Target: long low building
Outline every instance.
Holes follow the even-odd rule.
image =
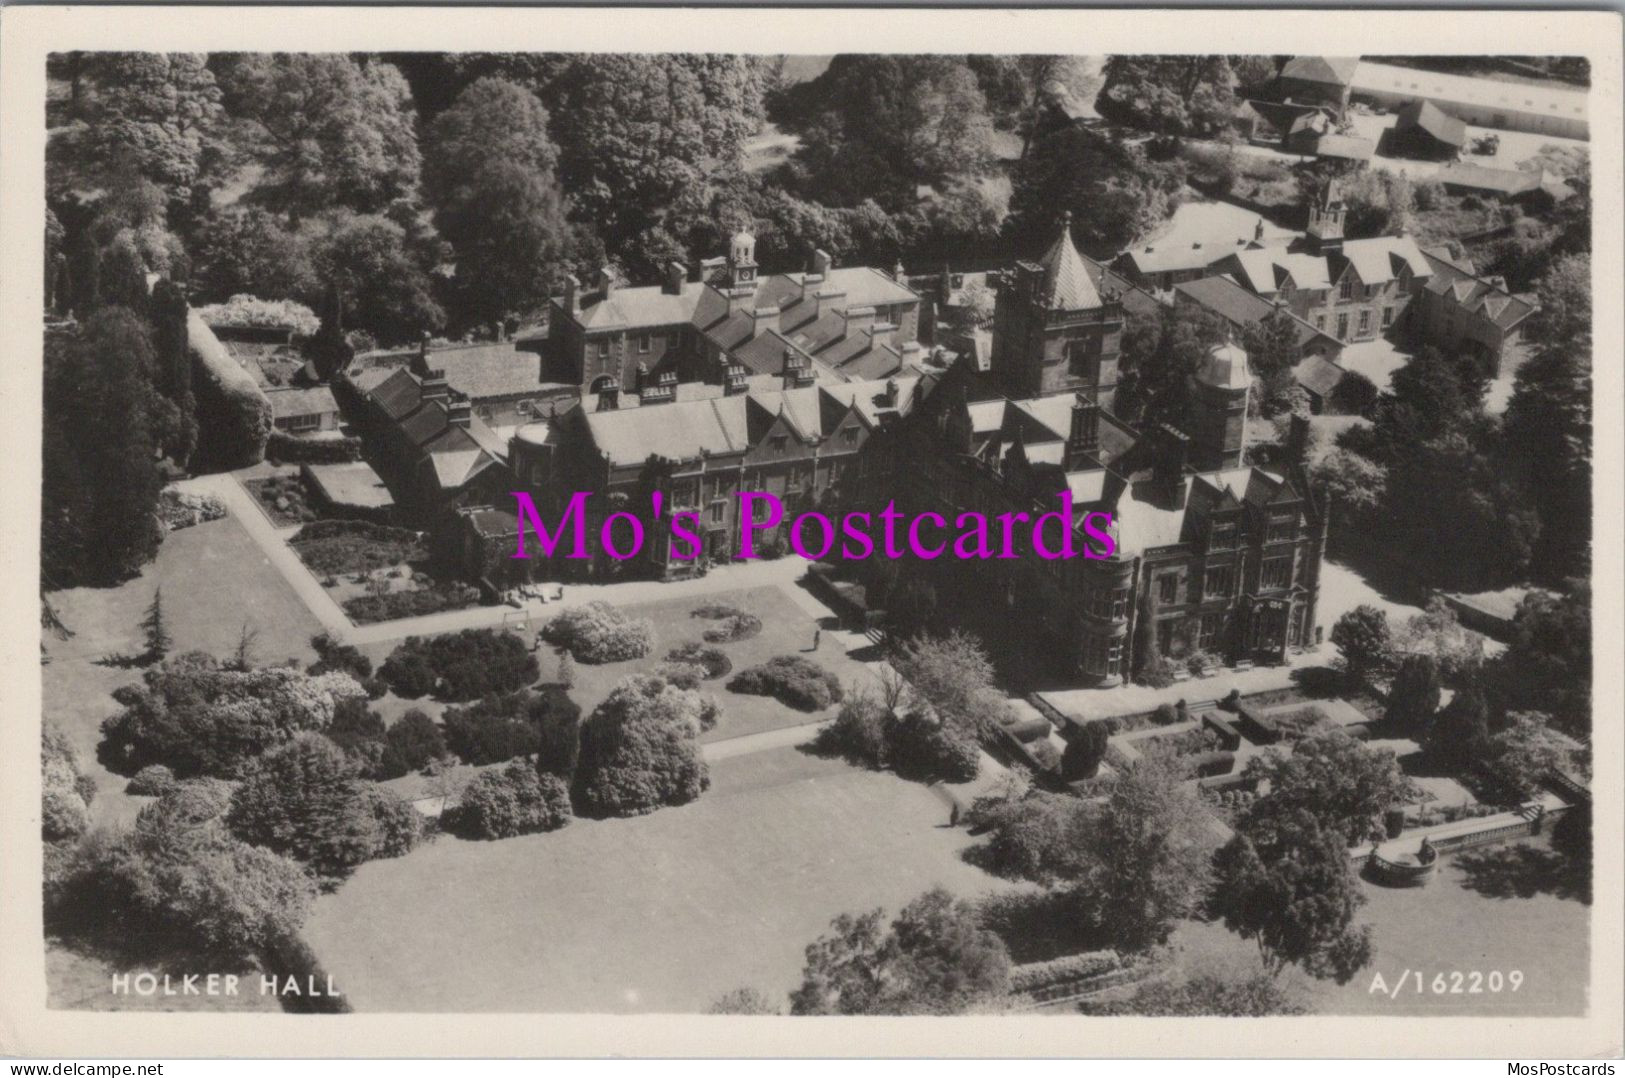
[[[1351,79],[1352,95],[1392,108],[1416,101],[1428,102],[1445,112],[1471,125],[1584,140],[1589,138],[1587,91],[1419,70],[1361,60]]]

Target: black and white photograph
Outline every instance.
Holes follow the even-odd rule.
[[[1380,31],[1281,36],[1235,16],[1209,46],[1102,48],[1079,10],[1076,33],[993,40],[968,11],[921,45],[883,34],[813,54],[772,22],[764,44],[731,46],[737,12],[671,11],[672,48],[550,46],[547,11],[475,48],[401,47],[373,9],[333,47],[308,22],[304,48],[80,46],[69,26],[35,57],[44,169],[27,188],[44,246],[11,246],[7,377],[39,404],[16,408],[8,548],[19,585],[37,550],[37,616],[17,605],[11,680],[38,684],[37,706],[8,706],[7,780],[38,865],[5,961],[43,968],[43,1011],[61,1023],[114,1011],[235,1017],[537,1015],[1058,1019],[1340,1018],[1618,1021],[1619,910],[1619,636],[1618,545],[1598,539],[1619,495],[1618,425],[1618,40],[1546,51],[1538,33]],[[1606,320],[1607,393],[1591,359]],[[1057,1055],[1104,1050],[1056,1031]],[[1153,1052],[1203,1053],[1174,1035]]]

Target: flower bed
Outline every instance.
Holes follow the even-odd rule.
[[[428,552],[420,534],[411,530],[355,520],[327,520],[308,523],[288,541],[310,570],[320,577],[369,572],[427,558]]]

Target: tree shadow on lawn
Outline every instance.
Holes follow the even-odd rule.
[[[1567,858],[1557,852],[1526,844],[1510,844],[1461,854],[1455,860],[1464,873],[1463,885],[1484,896],[1499,899],[1530,898],[1543,893],[1588,904],[1591,900],[1590,872],[1574,867]]]

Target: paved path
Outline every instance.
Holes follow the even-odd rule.
[[[818,719],[804,724],[702,744],[702,753],[706,761],[710,763],[779,748],[798,746],[812,741],[826,720]]]

